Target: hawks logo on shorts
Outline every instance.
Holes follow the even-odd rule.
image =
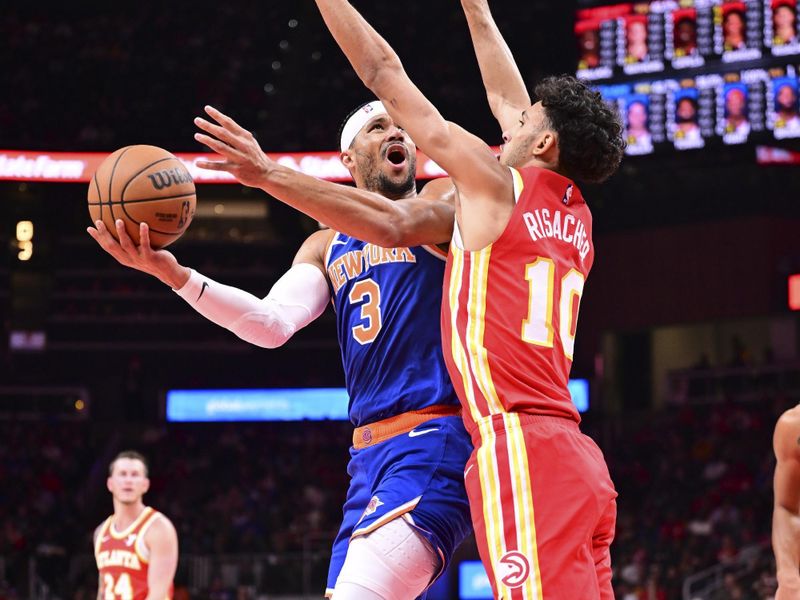
[[[499,565],[496,570],[503,584],[513,589],[523,586],[530,575],[530,563],[525,555],[517,551],[509,551],[500,558]]]

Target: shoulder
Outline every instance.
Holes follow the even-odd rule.
[[[145,543],[148,547],[155,543],[166,543],[177,542],[177,532],[172,522],[162,513],[156,511],[151,517],[149,521],[145,526],[146,528],[143,535]]]
[[[447,200],[452,201],[455,194],[455,187],[451,177],[441,177],[429,181],[423,188],[419,194],[419,198],[437,200]]]
[[[293,261],[293,265],[304,263],[312,264],[320,269],[324,274],[326,271],[325,260],[328,249],[336,234],[334,230],[328,229],[324,229],[313,233],[303,242]]]
[[[800,458],[800,406],[785,411],[778,420],[775,427],[774,438],[774,446],[776,455],[779,460],[784,459],[796,459]]]
[[[96,543],[99,537],[106,526],[108,522],[108,518],[107,518],[102,522],[94,529],[93,536],[93,541]]]
[[[308,236],[308,237],[303,244],[303,246],[326,248],[329,243],[333,240],[337,232],[331,229],[327,228],[315,232]]]

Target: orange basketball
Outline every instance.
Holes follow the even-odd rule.
[[[192,177],[182,162],[169,152],[161,148],[147,145],[135,145],[119,149],[106,158],[94,174],[88,190],[88,206],[92,221],[101,220],[116,239],[115,219],[123,219],[127,233],[138,246],[139,240],[139,226],[142,221],[148,223],[152,248],[163,248],[178,239],[186,230],[194,215],[196,204],[195,186]]]

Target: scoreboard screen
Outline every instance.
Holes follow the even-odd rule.
[[[629,155],[646,155],[665,150],[692,150],[716,145],[738,145],[750,142],[765,143],[779,139],[800,138],[800,117],[798,113],[798,74],[800,70],[800,43],[798,39],[797,0],[654,0],[650,2],[622,3],[585,6],[577,11],[574,31],[579,52],[578,77],[593,82],[606,100],[618,109],[624,120]]]

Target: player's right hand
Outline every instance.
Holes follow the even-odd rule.
[[[149,238],[149,229],[146,223],[140,223],[140,244],[138,248],[125,230],[125,226],[122,220],[116,219],[115,226],[119,241],[113,237],[101,220],[95,221],[95,227],[88,227],[87,231],[94,240],[108,253],[122,265],[153,275],[174,289],[180,289],[188,281],[191,271],[179,264],[173,254],[166,250],[153,250]]]
[[[268,176],[271,168],[275,163],[264,153],[253,134],[242,127],[231,118],[211,106],[206,106],[205,111],[216,123],[199,117],[194,120],[195,125],[207,133],[195,133],[195,139],[223,157],[225,162],[205,161],[197,161],[196,165],[201,168],[231,173],[240,183],[252,187],[261,187]]]

